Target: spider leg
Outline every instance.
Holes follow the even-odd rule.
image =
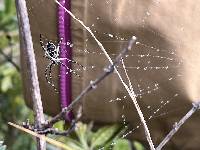
[[[43,38],[41,34],[40,35],[40,44],[43,50],[46,52],[47,50],[44,45],[44,43],[42,39]]]
[[[60,47],[59,44],[55,50],[56,50],[56,56],[54,57],[58,58],[60,53]]]
[[[57,41],[57,52],[56,56],[59,57],[60,51],[60,46],[63,40],[63,38],[61,38],[61,39]]]
[[[64,58],[65,59],[69,62],[71,62],[78,65],[79,67],[83,68],[84,71],[85,69],[85,67],[83,65],[72,59]],[[67,53],[66,49],[65,52]],[[59,46],[59,45],[58,44],[58,46]],[[61,57],[61,59],[62,59],[62,58]]]
[[[68,74],[70,72],[74,73],[76,76],[80,77],[80,75],[76,73],[77,72],[71,69],[60,61],[58,62],[67,69],[70,71],[65,74]]]
[[[51,64],[50,62],[46,68],[45,72],[45,76],[47,83],[51,85],[54,89],[56,92],[57,94],[58,92],[58,90],[55,86],[55,85],[52,80],[52,65],[56,64],[52,61]]]
[[[48,72],[47,74],[49,68],[52,63],[51,61],[46,68],[45,71],[45,78],[48,83],[49,81],[48,76]]]
[[[73,60],[71,60],[67,58],[66,58],[68,62],[71,62],[76,64],[82,68],[86,68],[84,66]],[[58,43],[57,46],[58,50],[57,51],[57,56],[59,56],[60,50],[59,51],[60,47],[60,43],[61,44],[63,39],[62,38],[56,43]],[[65,51],[67,52],[66,49]]]
[[[55,85],[52,79],[52,69],[53,65],[55,65],[54,61],[50,67],[49,72],[49,78],[51,86],[53,87],[56,93],[58,93],[58,90]]]
[[[59,43],[56,45],[60,46],[61,42],[62,44],[63,38],[62,38],[56,42]]]
[[[78,61],[67,59],[68,62],[72,62],[72,63],[76,64],[82,68],[86,68],[85,67],[77,62]]]

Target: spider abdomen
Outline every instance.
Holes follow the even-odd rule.
[[[47,51],[50,57],[55,58],[59,57],[58,56],[58,52],[56,47],[52,42],[48,42],[46,45]],[[59,47],[58,46],[58,48],[59,48]]]

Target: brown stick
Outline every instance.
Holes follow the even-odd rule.
[[[16,0],[16,6],[18,21],[20,32],[20,38],[23,48],[24,46],[25,52],[25,57],[24,57],[27,64],[27,71],[30,82],[28,83],[30,83],[31,97],[33,101],[33,106],[35,119],[36,125],[40,129],[45,122],[43,111],[43,108],[41,98],[39,85],[37,73],[37,69],[34,51],[33,47],[32,38],[31,34],[29,21],[26,4],[25,0]],[[46,150],[46,143],[45,141],[41,139],[37,139],[37,146],[38,150]]]

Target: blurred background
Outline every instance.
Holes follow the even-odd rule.
[[[24,121],[28,118],[33,118],[30,110],[26,106],[23,99],[22,92],[22,86],[20,74],[20,55],[18,31],[16,11],[15,8],[15,0],[0,0],[0,141],[4,141],[4,144],[7,145],[7,149],[19,150],[23,150],[27,149],[30,150],[35,149],[34,145],[35,145],[34,141],[30,137],[15,129],[8,126],[7,122],[20,122]]]

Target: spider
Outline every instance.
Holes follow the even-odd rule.
[[[61,65],[63,66],[68,70],[70,71],[65,73],[67,74],[72,72],[77,76],[80,77],[75,71],[69,68],[69,67],[62,63],[62,60],[67,60],[69,62],[75,63],[82,67],[84,67],[75,61],[71,60],[67,58],[61,58],[59,57],[60,53],[60,44],[62,43],[62,39],[57,42],[57,45],[52,42],[51,40],[46,42],[46,44],[43,40],[44,38],[40,33],[40,42],[41,46],[44,51],[44,57],[45,57],[50,60],[50,62],[47,66],[45,70],[45,76],[47,83],[51,85],[57,93],[58,91],[58,90],[55,86],[54,82],[52,80],[52,67],[56,65]]]

